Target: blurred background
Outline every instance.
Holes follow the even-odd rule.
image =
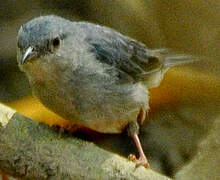
[[[179,53],[184,53],[202,57],[202,61],[191,64],[173,68],[167,73],[160,87],[151,90],[151,109],[144,125],[141,130],[141,141],[143,142],[145,151],[153,169],[164,174],[172,177],[186,163],[196,154],[198,147],[198,143],[207,135],[214,120],[220,112],[220,21],[220,2],[217,0],[184,0],[180,1],[170,0],[163,1],[159,0],[89,0],[85,1],[81,0],[56,0],[52,1],[40,0],[36,1],[32,0],[27,1],[23,0],[0,0],[0,102],[12,107],[19,112],[39,121],[43,121],[49,124],[66,124],[66,121],[45,109],[36,99],[32,98],[30,89],[26,78],[23,73],[18,70],[16,59],[16,39],[18,30],[20,26],[35,17],[51,14],[58,15],[73,20],[89,21],[113,28],[122,33],[144,43],[151,49],[162,48],[169,48]],[[123,135],[104,135],[98,138],[85,137],[85,139],[94,141],[97,145],[126,157],[132,152],[136,151],[135,146],[125,134]]]

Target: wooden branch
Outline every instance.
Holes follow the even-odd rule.
[[[59,133],[48,126],[44,124],[36,122],[20,114],[1,104],[0,105],[0,169],[7,174],[24,179],[149,179],[153,180],[170,179],[153,171],[142,167],[135,168],[135,164],[120,156],[109,152],[98,147],[92,143],[86,142],[82,140]]]

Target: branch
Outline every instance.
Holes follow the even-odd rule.
[[[5,106],[0,104],[0,168],[6,173],[12,176],[21,178],[22,179],[96,179],[150,179],[152,180],[169,179],[149,169],[142,167],[135,168],[135,164],[115,154],[109,152],[98,147],[92,143],[86,142],[82,140],[62,134],[58,133],[47,125],[36,122],[18,113]]]

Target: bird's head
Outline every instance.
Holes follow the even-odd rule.
[[[43,16],[34,19],[21,26],[18,33],[17,46],[18,47],[17,54],[17,59],[19,66],[22,70],[26,69],[30,66],[37,62],[46,63],[48,61],[57,57],[62,49],[67,32],[66,27],[72,22],[56,16]]]

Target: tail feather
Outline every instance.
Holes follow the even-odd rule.
[[[195,56],[183,54],[177,54],[171,53],[173,52],[168,49],[156,49],[158,50],[153,50],[153,53],[159,58],[161,58],[163,63],[164,67],[170,67],[184,64],[189,63],[196,62],[194,61],[198,61],[202,58],[199,58]]]
[[[177,55],[169,55],[165,57],[164,64],[165,67],[170,67],[184,64],[193,62],[198,61],[199,61],[199,58],[191,55],[179,54],[175,54]]]

